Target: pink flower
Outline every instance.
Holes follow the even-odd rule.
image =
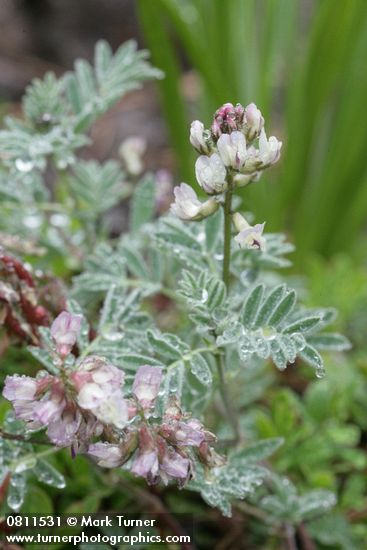
[[[171,174],[168,170],[161,169],[156,172],[155,177],[155,207],[158,213],[162,213],[168,209],[170,205],[171,201],[173,186],[173,179]]]
[[[81,414],[71,396],[67,395],[63,382],[54,376],[46,375],[35,379],[27,377],[8,376],[5,382],[4,396],[11,401],[17,418],[26,421],[28,429],[38,429],[47,425],[47,435],[54,445],[62,447],[72,445],[79,449],[83,448],[85,440],[100,433],[100,425],[94,416],[86,414]]]
[[[121,447],[117,445],[104,442],[98,442],[94,444],[88,446],[88,454],[97,459],[98,465],[107,468],[114,468],[120,466],[123,462],[123,453]]]
[[[135,376],[132,390],[144,410],[148,409],[152,407],[158,394],[162,376],[162,369],[159,367],[144,365],[139,368]]]
[[[139,435],[139,449],[131,467],[131,472],[137,476],[144,477],[149,484],[155,484],[159,479],[159,471],[158,450],[154,438],[145,425],[140,428]]]
[[[72,314],[63,310],[53,322],[51,326],[51,334],[56,344],[56,349],[60,356],[65,357],[71,352],[72,348],[76,342],[81,326],[82,316]]]
[[[38,404],[34,409],[33,418],[41,424],[44,425],[48,425],[55,421],[59,420],[65,407],[66,402],[61,395],[52,391],[50,395],[46,395]]]
[[[191,472],[191,463],[189,459],[179,453],[172,447],[166,444],[166,443],[161,437],[158,440],[159,449],[160,469],[161,478],[166,485],[170,479],[178,481],[181,486],[190,478]]]
[[[178,446],[194,446],[199,447],[202,442],[206,439],[206,437],[203,425],[196,419],[192,419],[187,422],[179,422],[176,429],[175,434],[175,439]]]
[[[37,389],[37,384],[36,380],[30,377],[26,376],[19,376],[15,375],[13,376],[7,376],[5,380],[5,385],[3,391],[3,395],[7,400],[12,401],[26,401],[33,400],[35,396]]]
[[[96,356],[90,356],[80,363],[78,370],[72,373],[70,377],[78,391],[76,399],[79,406],[83,409],[91,411],[98,420],[105,424],[111,424],[118,428],[123,428],[126,424],[129,418],[128,403],[123,397],[122,392],[122,387],[124,380],[124,374],[121,370],[109,363],[103,358]]]
[[[60,416],[48,425],[47,434],[49,438],[56,446],[65,447],[75,444],[76,438],[80,439],[80,434],[78,431],[83,423],[83,419],[79,411],[66,408],[65,407]]]

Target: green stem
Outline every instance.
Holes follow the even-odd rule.
[[[233,192],[230,183],[229,188],[225,195],[224,212],[224,238],[223,261],[223,272],[222,279],[228,289],[229,284],[230,270],[231,246],[231,216],[232,196]]]
[[[56,447],[52,446],[47,449],[38,453],[29,453],[22,456],[18,459],[14,460],[10,465],[10,469],[11,471],[15,471],[19,465],[28,460],[34,458],[37,460],[40,458],[53,454],[63,449],[61,448],[63,447]]]
[[[229,181],[228,189],[225,196],[224,209],[224,237],[223,260],[223,270],[222,279],[228,289],[229,285],[230,273],[231,245],[231,218],[232,198],[233,192],[232,185],[232,181]],[[218,374],[219,376],[219,387],[228,420],[232,427],[235,437],[234,444],[241,440],[241,434],[237,415],[235,410],[233,407],[231,398],[228,391],[228,386],[225,377],[225,373],[223,355],[216,356]]]
[[[219,387],[223,403],[226,413],[228,420],[232,427],[234,434],[234,439],[233,443],[236,444],[242,439],[240,428],[237,415],[235,410],[232,405],[232,401],[228,391],[228,386],[225,379],[225,375],[223,355],[216,355],[216,360],[218,373],[219,377]]]

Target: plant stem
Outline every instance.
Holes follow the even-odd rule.
[[[232,196],[233,192],[231,179],[228,180],[228,189],[225,195],[225,201],[223,206],[224,210],[224,237],[223,260],[223,268],[222,279],[228,290],[229,285],[230,271],[231,247],[231,218]],[[232,405],[232,402],[228,390],[228,386],[225,377],[225,373],[223,355],[219,355],[216,357],[219,380],[219,387],[227,417],[232,427],[235,436],[234,443],[238,443],[241,439],[241,434],[237,415]]]
[[[217,368],[219,377],[219,387],[223,403],[226,413],[228,420],[232,427],[235,437],[234,444],[237,444],[241,439],[241,434],[237,415],[235,411],[232,406],[232,402],[230,396],[228,392],[228,387],[225,379],[224,370],[224,366],[223,355],[216,355]]]
[[[295,532],[293,526],[289,524],[285,524],[284,527],[284,533],[286,545],[287,550],[298,550],[298,547],[295,536]]]
[[[51,445],[49,441],[43,441],[36,439],[29,439],[24,436],[25,435],[17,434],[12,434],[4,431],[0,427],[0,438],[11,440],[20,441],[31,444],[47,445],[47,446]]]
[[[231,216],[232,196],[233,190],[232,192],[231,182],[229,182],[229,186],[228,190],[225,195],[224,212],[224,238],[223,261],[223,272],[222,279],[228,289],[229,283],[230,269],[231,247]]]

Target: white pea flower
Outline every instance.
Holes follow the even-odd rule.
[[[210,148],[205,137],[205,133],[204,126],[202,122],[198,120],[194,120],[191,124],[190,131],[190,142],[197,151],[202,154],[209,154]]]
[[[257,107],[255,103],[251,103],[245,107],[245,112],[244,116],[245,122],[245,130],[246,138],[250,141],[252,141],[259,136],[262,129],[264,125],[264,119],[261,112]]]
[[[198,158],[195,165],[196,178],[200,185],[207,194],[219,194],[227,190],[226,173],[226,168],[222,160],[219,155],[215,153],[209,157],[203,155]]]
[[[280,157],[280,151],[283,143],[275,138],[277,137],[271,136],[268,140],[264,129],[262,129],[260,134],[259,143],[259,150],[252,146],[247,149],[247,158],[245,164],[241,169],[241,173],[246,174],[252,174],[255,172],[260,171],[272,165],[278,161]]]
[[[124,140],[119,149],[119,153],[123,160],[125,164],[127,171],[132,175],[139,175],[143,171],[144,167],[143,163],[142,158],[146,150],[146,140],[143,138],[138,136],[134,136]]]
[[[212,198],[202,203],[198,198],[196,193],[190,186],[185,183],[181,183],[180,186],[176,186],[174,189],[175,201],[171,206],[171,212],[182,220],[190,221],[198,221],[212,214],[219,208],[219,204]]]
[[[235,237],[235,241],[239,244],[240,248],[255,249],[265,250],[265,240],[263,236],[262,236],[264,228],[265,223],[252,226],[247,222],[245,218],[238,213],[235,213],[232,218],[237,231],[239,231],[238,235]]]
[[[280,151],[283,143],[276,138],[277,137],[271,136],[268,140],[264,129],[261,130],[259,141],[259,157],[262,163],[262,168],[268,167],[278,161],[280,157]]]
[[[217,145],[220,156],[225,166],[231,167],[237,170],[241,169],[244,165],[247,157],[246,139],[243,133],[238,131],[235,131],[230,134],[222,134],[217,141]]]

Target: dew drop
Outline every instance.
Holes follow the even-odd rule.
[[[323,369],[317,369],[315,374],[318,379],[320,379],[324,378],[325,374],[325,370]]]
[[[15,464],[14,471],[17,474],[21,473],[27,470],[32,468],[36,465],[37,461],[35,457],[29,457],[19,461]]]
[[[23,225],[31,229],[39,228],[42,223],[40,216],[36,215],[27,215],[29,216],[25,216],[23,220]]]
[[[23,159],[21,158],[17,158],[15,162],[15,166],[17,169],[17,170],[21,172],[26,173],[32,170],[34,166],[33,162],[30,160]]]
[[[123,333],[119,332],[107,332],[103,334],[104,338],[109,341],[114,342],[122,340],[124,336]]]
[[[64,227],[68,225],[69,224],[69,220],[68,216],[61,214],[53,214],[50,218],[50,220],[51,224],[57,227]]]
[[[11,486],[8,496],[7,501],[8,506],[14,511],[18,511],[22,505],[24,500],[25,491],[23,487],[22,488],[14,486]]]
[[[208,293],[206,289],[203,289],[202,294],[201,303],[206,303],[208,299]]]

